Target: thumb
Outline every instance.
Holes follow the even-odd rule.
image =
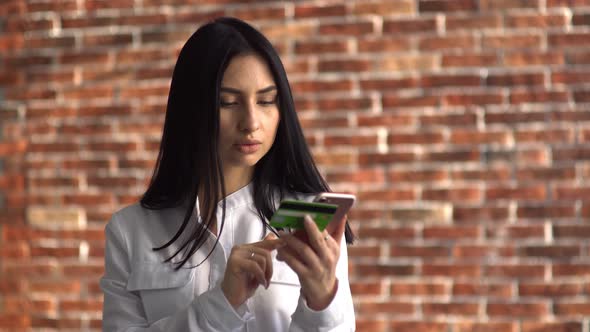
[[[272,233],[267,234],[264,239],[265,240],[272,240],[277,239],[277,236],[271,232]]]

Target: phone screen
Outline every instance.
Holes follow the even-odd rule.
[[[270,220],[270,225],[275,228],[304,229],[303,221],[305,214],[310,215],[317,225],[319,230],[323,231],[331,220],[338,208],[338,205],[332,204],[291,200],[286,200],[281,202],[279,207]]]

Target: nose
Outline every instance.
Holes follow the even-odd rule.
[[[255,101],[250,101],[245,104],[245,106],[242,111],[242,116],[239,123],[239,130],[246,132],[253,132],[257,131],[260,127],[260,122],[259,115],[257,111],[257,106]]]

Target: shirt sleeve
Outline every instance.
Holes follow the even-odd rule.
[[[342,239],[339,260],[336,267],[336,276],[338,280],[337,291],[335,297],[328,307],[320,311],[316,311],[308,307],[303,295],[300,296],[297,307],[292,316],[289,332],[313,332],[311,331],[323,332],[333,331],[334,332],[355,331],[355,325],[354,307],[348,277],[348,258],[345,240],[343,235]]]
[[[219,285],[198,296],[185,308],[176,312],[172,315],[159,320],[150,325],[145,314],[140,296],[137,292],[127,290],[127,282],[131,271],[128,248],[124,238],[124,233],[117,227],[116,214],[105,229],[106,244],[105,249],[105,273],[99,282],[104,295],[103,310],[103,331],[107,332],[180,331],[241,331],[252,315],[245,304],[236,310],[231,306],[225,297]]]

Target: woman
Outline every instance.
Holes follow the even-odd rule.
[[[332,233],[320,232],[308,217],[305,224],[306,236],[282,233],[280,240],[272,233],[268,221],[283,198],[311,199],[314,193],[330,190],[316,168],[305,142],[295,111],[286,74],[278,56],[267,39],[248,24],[234,18],[220,18],[199,28],[181,49],[172,78],[160,151],[152,180],[140,202],[115,213],[106,228],[105,274],[100,283],[104,293],[103,331],[354,331],[354,313],[347,272],[347,255],[343,232],[350,243],[353,235],[347,225]]]

